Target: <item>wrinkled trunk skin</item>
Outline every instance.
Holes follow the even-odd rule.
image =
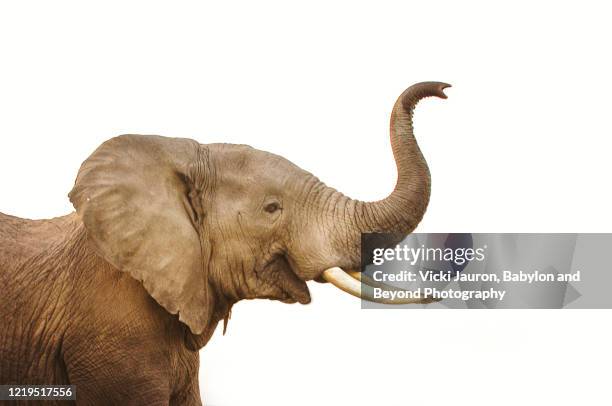
[[[184,346],[186,327],[153,300],[139,282],[115,269],[95,254],[87,239],[86,233],[76,214],[49,220],[26,220],[0,213],[0,380],[0,384],[76,385],[78,404],[87,405],[118,404],[177,405],[201,405],[198,382],[199,355]],[[44,404],[75,404],[70,401],[49,401]]]
[[[437,82],[423,82],[408,88],[398,99],[393,108],[390,126],[390,135],[392,148],[397,168],[397,181],[393,192],[383,200],[372,202],[365,202],[353,200],[330,188],[328,194],[334,197],[328,199],[327,212],[335,225],[328,225],[333,235],[332,240],[336,248],[345,252],[344,262],[333,265],[353,269],[359,266],[361,233],[387,233],[394,234],[398,242],[415,229],[425,213],[430,198],[430,172],[413,133],[413,112],[418,101],[428,96],[446,97],[442,90],[450,85]]]

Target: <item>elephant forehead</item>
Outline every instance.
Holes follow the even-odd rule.
[[[241,186],[247,188],[252,185],[262,186],[262,184],[269,187],[280,186],[289,178],[303,171],[291,162],[284,158],[269,152],[255,149],[246,145],[222,144],[222,146],[215,148],[214,159],[215,157],[218,180],[229,185]]]

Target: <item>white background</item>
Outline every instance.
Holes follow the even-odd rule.
[[[387,135],[389,113],[396,97],[410,84],[428,79],[452,83],[448,100],[426,99],[416,111],[416,135],[431,168],[433,183],[432,201],[418,232],[612,232],[610,96],[612,79],[610,10],[604,2],[495,2],[451,1],[405,2],[311,1],[292,6],[287,2],[141,2],[25,1],[0,4],[0,212],[33,218],[55,217],[73,210],[66,197],[81,162],[104,140],[122,133],[151,133],[194,138],[201,142],[245,143],[286,157],[354,198],[379,199],[391,190],[396,177]],[[213,406],[366,405],[452,404],[456,405],[583,404],[587,397],[600,404],[609,400],[609,372],[612,332],[609,311],[393,311],[361,310],[359,300],[340,294],[331,286],[312,283],[313,304],[304,306],[254,300],[237,304],[225,338],[218,332],[202,354],[201,387],[205,403]]]

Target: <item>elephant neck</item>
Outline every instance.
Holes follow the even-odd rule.
[[[185,344],[188,349],[192,351],[197,351],[203,348],[211,339],[220,321],[224,320],[223,334],[225,335],[233,304],[228,302],[219,300],[214,302],[213,306],[214,306],[213,314],[207,326],[201,334],[195,334],[185,325],[181,323],[183,327]]]

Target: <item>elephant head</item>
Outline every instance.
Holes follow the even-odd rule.
[[[410,87],[400,96],[393,109],[391,119],[391,143],[397,167],[397,182],[393,192],[383,200],[371,202],[353,200],[324,184],[315,177],[282,157],[241,145],[223,144],[200,144],[194,140],[153,136],[125,135],[114,138],[101,145],[82,165],[70,197],[98,254],[115,267],[137,279],[158,303],[188,326],[192,334],[209,336],[219,320],[225,318],[235,302],[242,299],[265,298],[289,302],[309,303],[310,296],[306,281],[324,279],[349,292],[359,294],[354,279],[340,269],[350,271],[359,269],[361,232],[383,232],[405,236],[416,227],[426,210],[430,193],[430,178],[427,165],[413,135],[412,114],[418,100],[430,96],[446,97],[442,90],[450,85],[436,82],[425,82]]]

